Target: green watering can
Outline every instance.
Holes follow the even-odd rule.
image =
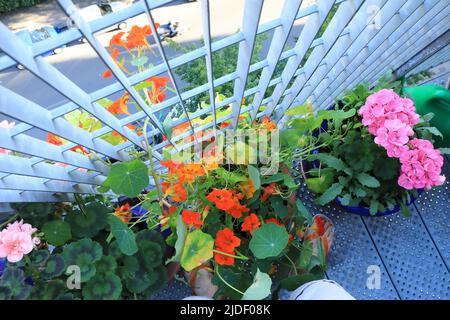
[[[404,88],[404,93],[414,101],[416,110],[420,115],[424,115],[428,113],[433,113],[434,117],[430,122],[430,124],[438,129],[443,134],[443,140],[438,137],[435,140],[434,147],[443,147],[447,148],[450,147],[450,90],[437,85],[423,85],[414,87]]]

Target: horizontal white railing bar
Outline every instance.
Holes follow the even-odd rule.
[[[20,203],[27,202],[71,202],[75,201],[73,194],[61,193],[40,192],[28,191],[6,190],[2,190],[0,193],[0,203],[3,202],[11,203],[20,202]]]
[[[74,143],[96,151],[111,158],[124,161],[130,160],[130,156],[126,153],[116,151],[112,145],[100,139],[94,140],[88,132],[80,128],[73,125],[65,119],[61,118],[51,119],[49,115],[49,111],[29,100],[5,88],[0,86],[0,111],[15,119],[23,122],[40,129],[54,134],[70,141]],[[75,147],[72,144],[69,148]]]
[[[49,181],[42,178],[30,177],[22,176],[10,175],[1,179],[0,180],[0,194],[4,190],[20,190],[49,192],[68,193],[93,194],[97,194],[98,192],[94,186],[86,184],[76,184],[65,181],[53,180]],[[111,192],[107,194],[112,195]]]
[[[9,136],[7,129],[0,128],[0,147],[6,149],[37,157],[44,158],[52,161],[65,163],[79,167],[104,173],[108,173],[108,168],[99,161],[93,161],[88,157],[75,152],[67,152],[63,153],[59,147],[50,144],[44,141],[25,135],[18,135],[13,138]]]
[[[105,177],[101,175],[99,175],[89,172],[81,172],[75,169],[74,171],[68,172],[68,168],[48,163],[42,162],[34,163],[29,159],[16,156],[6,155],[1,155],[0,168],[0,172],[17,175],[21,175],[35,177],[66,181],[76,183],[82,183],[86,184],[99,185],[104,181]]]

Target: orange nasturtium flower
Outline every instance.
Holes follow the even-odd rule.
[[[125,93],[124,95],[117,100],[112,103],[108,108],[108,111],[115,115],[121,114],[130,115],[130,114],[128,111],[127,104],[126,104],[129,99],[129,97],[128,93]]]
[[[156,90],[158,90],[162,87],[167,87],[167,86],[170,81],[171,80],[167,77],[163,76],[154,76],[146,80],[150,82],[151,82],[153,86]]]
[[[109,50],[112,50],[114,45],[122,47],[125,45],[124,41],[122,40],[122,36],[126,33],[124,32],[119,32],[116,34],[110,39]]]
[[[62,138],[51,133],[48,133],[47,136],[47,142],[57,146],[60,146],[64,144],[65,142]]]
[[[188,210],[184,210],[182,213],[182,218],[184,222],[188,225],[193,226],[196,228],[200,228],[203,224],[203,222],[201,219],[201,215],[197,212],[192,211]]]
[[[216,248],[220,248],[219,251],[222,251],[227,252],[232,251],[241,244],[241,240],[237,237],[234,234],[232,230],[228,228],[224,228],[223,230],[219,230],[217,233],[215,242]]]
[[[268,116],[264,116],[261,122],[261,126],[265,129],[270,132],[275,129],[277,128],[277,127],[276,123],[272,122],[270,122],[270,118]]]
[[[250,234],[252,234],[254,230],[258,229],[261,224],[261,223],[257,215],[253,213],[248,216],[244,218],[244,222],[241,227],[241,230],[250,232]]]
[[[175,184],[171,184],[168,182],[161,182],[162,190],[167,198],[167,196],[170,196],[174,202],[183,202],[187,200],[187,193],[188,193],[185,187],[183,185],[181,180],[180,182],[179,182]]]
[[[128,223],[129,219],[131,218],[131,214],[130,207],[129,203],[125,203],[125,204],[115,209],[115,215],[123,221],[123,222]]]
[[[231,191],[224,189],[223,190],[217,189],[214,188],[213,191],[210,192],[206,198],[210,201],[214,203],[219,209],[226,211],[230,209],[234,206],[233,200],[233,195]]]
[[[148,79],[147,80],[147,81],[152,83],[152,87],[151,90],[146,90],[145,92],[148,99],[148,100],[154,104],[160,103],[165,100],[167,96],[163,88],[167,87],[168,84],[170,80],[168,77],[162,76],[155,76]]]
[[[251,211],[245,205],[241,205],[238,201],[242,199],[242,194],[234,194],[233,192],[226,189],[221,190],[219,189],[213,189],[206,198],[210,201],[214,203],[219,209],[223,210],[232,216],[237,219],[241,218],[243,213]]]
[[[89,155],[89,153],[83,146],[77,145],[79,146],[76,146],[70,149],[72,151],[84,154],[85,155]]]
[[[109,69],[107,69],[102,75],[103,78],[107,78],[111,77],[112,73],[113,72]]]
[[[231,229],[225,228],[225,229],[218,231],[216,237],[215,244],[216,250],[225,253],[232,255],[235,255],[234,249],[240,245],[241,241],[238,237],[236,237]],[[217,264],[222,265],[234,265],[234,257],[229,256],[216,252],[215,255],[215,260]]]
[[[273,194],[277,192],[277,184],[274,182],[268,185],[268,186],[263,188],[263,194],[261,197],[261,201],[264,202]]]
[[[230,121],[226,121],[221,123],[220,123],[219,127],[220,129],[224,129],[230,126],[231,126],[231,125]]]
[[[126,40],[127,40],[126,46],[129,50],[130,49],[137,47],[145,47],[149,48],[150,46],[146,39],[146,38],[152,34],[152,31],[149,24],[142,27],[136,26],[136,25],[131,28],[131,29],[127,36]],[[155,23],[157,29],[159,25],[160,24]]]
[[[256,191],[253,182],[251,178],[249,178],[249,179],[240,183],[240,187],[241,189],[244,193],[247,199],[251,199]]]

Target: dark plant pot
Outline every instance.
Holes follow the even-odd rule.
[[[335,200],[345,211],[363,216],[370,216],[372,217],[377,216],[379,217],[389,215],[400,212],[400,205],[396,204],[392,210],[388,209],[382,212],[378,211],[375,215],[370,214],[370,211],[368,207],[362,206],[348,206],[342,205],[342,197],[337,197]],[[416,199],[415,197],[411,195],[410,200],[405,203],[408,206],[414,203]],[[421,189],[419,190],[418,191],[419,195],[421,194],[423,190]]]

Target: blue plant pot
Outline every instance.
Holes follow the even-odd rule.
[[[375,215],[370,214],[370,211],[368,207],[360,206],[347,206],[342,204],[342,197],[338,197],[337,196],[336,201],[345,211],[363,216],[372,216],[370,217],[379,216],[377,217],[389,215],[396,213],[400,211],[400,205],[396,204],[392,210],[388,209],[382,212],[378,211]],[[406,202],[407,207],[408,206],[414,203],[416,199],[415,197],[411,195],[410,200]],[[418,191],[419,195],[424,191],[420,188]]]

